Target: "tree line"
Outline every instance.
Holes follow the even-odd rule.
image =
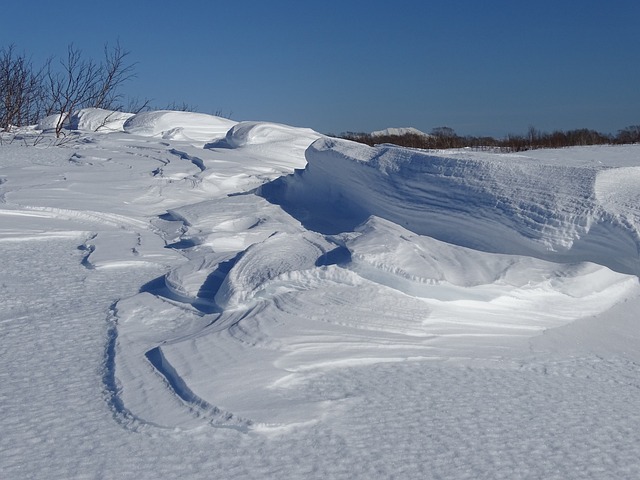
[[[401,135],[372,135],[367,133],[345,132],[336,137],[355,141],[372,146],[378,144],[392,144],[412,148],[431,149],[470,148],[481,150],[495,150],[509,152],[515,152],[543,148],[557,148],[575,146],[640,143],[640,125],[632,125],[618,131],[615,135],[602,133],[591,129],[557,130],[550,133],[541,131],[531,126],[526,135],[510,134],[500,140],[490,136],[461,136],[449,127],[438,127],[433,129],[430,135],[423,135],[412,133]]]
[[[105,43],[103,60],[99,61],[85,58],[80,50],[73,45],[69,45],[65,56],[58,59],[51,57],[41,67],[36,67],[26,55],[17,51],[14,45],[0,49],[0,129],[7,131],[14,126],[35,125],[41,118],[51,115],[58,115],[54,131],[58,138],[62,133],[63,127],[74,113],[80,109],[93,107],[114,110],[123,110],[123,96],[119,89],[125,82],[133,77],[135,64],[128,62],[129,52],[116,43],[113,47]]]

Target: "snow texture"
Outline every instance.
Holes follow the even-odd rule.
[[[79,112],[69,122],[70,139],[59,146],[35,140],[51,133],[24,130],[19,141],[4,141],[0,149],[0,403],[1,407],[0,466],[4,478],[329,478],[568,479],[640,477],[640,365],[638,312],[640,308],[640,146],[607,146],[502,154],[468,151],[421,151],[388,146],[371,147],[323,136],[311,130],[266,122],[236,122],[208,115],[165,111],[128,115],[92,109]]]

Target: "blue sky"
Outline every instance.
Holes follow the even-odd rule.
[[[404,1],[302,1],[284,0],[122,1],[65,3],[35,0],[10,3],[0,6],[0,47],[12,44],[32,57],[35,63],[51,55],[62,56],[71,42],[88,56],[99,59],[105,42],[119,41],[137,63],[137,77],[124,88],[127,95],[150,98],[160,108],[171,102],[186,103],[205,113],[221,111],[236,120],[265,120],[313,128],[321,132],[368,131],[390,127],[412,126],[428,132],[438,126],[450,126],[461,134],[504,136],[509,133],[525,133],[530,125],[542,130],[589,128],[615,133],[619,129],[640,122],[640,2],[633,0],[480,1],[476,0]]]

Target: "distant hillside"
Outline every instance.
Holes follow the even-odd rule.
[[[362,143],[371,146],[383,144],[394,144],[400,146],[423,149],[471,148],[483,150],[494,150],[510,152],[546,148],[559,148],[571,146],[578,146],[612,144],[627,144],[640,143],[640,125],[632,125],[618,131],[616,135],[603,133],[585,128],[565,131],[557,130],[550,133],[538,130],[531,126],[526,135],[509,134],[505,138],[497,139],[492,137],[460,136],[451,127],[438,127],[433,129],[431,134],[426,134],[414,128],[391,128],[370,133],[345,132],[337,137]]]
[[[430,137],[432,136],[419,130],[413,127],[405,127],[403,128],[389,128],[382,130],[372,132],[369,134],[373,137],[394,136],[416,135],[426,137]]]

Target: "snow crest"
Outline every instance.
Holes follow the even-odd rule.
[[[165,139],[169,139],[204,142],[212,141],[225,136],[226,132],[238,122],[207,114],[166,110],[140,113],[128,119],[123,126],[125,132],[142,136],[159,137]]]
[[[312,129],[304,128],[300,128],[269,122],[242,122],[233,126],[227,133],[225,140],[230,147],[235,148],[250,145],[260,145],[278,142],[284,142],[290,144],[302,144],[306,147],[321,136]]]
[[[390,146],[371,147],[337,139],[323,138],[312,144],[306,153],[309,166],[275,185],[264,187],[265,193],[291,209],[307,208],[307,224],[337,230],[353,227],[372,214],[387,219],[417,234],[430,236],[449,243],[488,252],[525,255],[561,262],[592,261],[625,273],[640,274],[640,214],[635,206],[640,178],[636,167],[560,165],[546,162],[520,155],[487,155],[457,151],[433,153]],[[336,212],[334,225],[326,224],[327,212]],[[616,186],[622,178],[622,191]]]
[[[123,131],[124,123],[135,114],[95,108],[87,108],[79,111],[70,117],[69,128],[76,130],[96,132],[100,132]]]

